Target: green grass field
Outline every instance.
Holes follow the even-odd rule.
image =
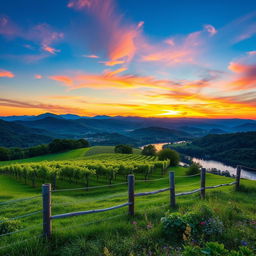
[[[185,213],[198,208],[201,204],[206,204],[213,209],[229,227],[229,231],[225,236],[224,242],[227,248],[238,248],[242,239],[255,244],[255,230],[249,225],[245,225],[240,219],[255,220],[256,208],[255,202],[256,194],[256,181],[242,180],[242,188],[241,192],[234,192],[234,187],[225,187],[207,191],[206,200],[200,200],[198,193],[177,198],[177,209],[173,210],[169,208],[169,191],[158,194],[136,198],[135,205],[135,218],[127,217],[127,207],[111,211],[57,220],[53,220],[53,236],[51,241],[46,242],[40,238],[36,238],[42,234],[42,213],[19,219],[23,228],[33,228],[23,232],[0,238],[0,255],[57,256],[78,255],[113,255],[128,256],[147,255],[147,249],[166,243],[162,238],[160,224],[160,218],[164,216],[166,211]],[[105,208],[127,202],[127,184],[123,185],[85,190],[57,192],[52,193],[52,215],[77,211]],[[16,180],[12,177],[0,175],[0,200],[1,216],[9,218],[41,210],[42,204],[40,197],[27,201],[23,201],[5,205],[1,203],[10,200],[41,195],[40,187],[34,188]],[[135,193],[169,187],[167,172],[163,177],[159,170],[150,176],[151,181],[142,181],[142,176],[136,174]],[[176,177],[176,193],[199,188],[200,178],[196,177]],[[87,153],[91,150],[106,154],[95,147],[88,151],[83,149],[50,156],[47,160],[63,160],[64,155],[72,158],[89,157]],[[231,182],[233,179],[207,173],[207,186]],[[175,171],[175,176],[185,176],[186,167],[173,167],[168,170]],[[64,181],[58,183],[58,188],[73,188],[80,187],[80,184],[70,184]],[[94,186],[106,184],[106,180],[102,179],[90,182],[90,186]],[[120,177],[113,183],[121,183],[125,181]],[[166,255],[154,253],[150,255]],[[35,157],[29,160],[34,161]],[[11,247],[3,248],[9,245]]]

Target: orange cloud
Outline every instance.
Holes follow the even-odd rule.
[[[73,82],[72,78],[71,78],[67,76],[50,76],[49,78],[56,81],[63,83],[68,86],[73,86]]]
[[[6,70],[0,69],[0,77],[2,77],[13,78],[14,76],[15,75],[11,72]]]
[[[127,70],[127,68],[120,68],[118,69],[113,71],[109,70],[107,70],[105,71],[105,75],[112,76],[113,76],[119,73],[123,72]]]
[[[229,69],[235,73],[236,73],[236,77],[230,83],[230,85],[236,87],[236,89],[240,90],[245,89],[252,89],[256,88],[256,65],[248,65],[240,63],[232,62],[231,62],[228,67]]]
[[[47,45],[44,45],[42,48],[43,50],[52,54],[57,54],[55,53],[60,52],[60,50],[54,48]]]
[[[126,62],[122,60],[123,61],[119,60],[115,61],[114,59],[113,61],[111,60],[107,61],[101,61],[98,63],[103,63],[107,66],[113,66],[121,64],[124,64]]]
[[[84,88],[91,88],[95,89],[112,88],[124,89],[129,88],[146,88],[167,89],[172,87],[170,86],[176,86],[178,85],[169,80],[158,80],[153,77],[148,76],[128,75],[119,75],[119,73],[125,71],[127,68],[121,68],[115,71],[108,71],[103,74],[86,74],[82,73],[69,76],[58,75],[48,77],[51,79],[60,82],[71,89]]]

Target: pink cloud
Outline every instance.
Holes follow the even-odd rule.
[[[110,59],[103,64],[109,65],[113,65],[123,63],[129,63],[133,58],[137,50],[136,41],[140,35],[144,22],[140,22],[136,24],[127,23],[121,14],[117,14],[115,6],[112,0],[72,0],[68,3],[68,7],[71,8],[89,13],[90,17],[91,17],[90,36],[92,47],[97,47],[97,42],[100,42],[99,46],[99,50],[102,50],[102,46],[104,46],[108,59]]]
[[[43,77],[43,76],[39,74],[35,74],[34,77],[37,79],[42,79]]]
[[[0,77],[2,77],[13,78],[14,76],[15,75],[11,72],[6,70],[0,69]]]
[[[199,31],[190,34],[185,37],[181,38],[173,39],[175,38],[165,40],[162,42],[157,44],[153,44],[146,42],[141,49],[141,60],[144,62],[159,62],[165,64],[169,66],[178,64],[191,63],[196,63],[196,57],[201,50],[199,47],[202,45],[201,32]]]
[[[246,89],[255,89],[256,87],[256,66],[255,64],[253,65],[242,64],[242,63],[231,62],[228,67],[229,69],[230,70],[236,74],[232,81],[230,83],[231,86],[233,86],[239,90]]]
[[[6,16],[0,16],[0,35],[2,35],[8,37],[15,37],[16,35],[20,35],[21,33],[20,29]]]
[[[204,26],[204,29],[212,36],[213,36],[218,32],[215,27],[209,24],[208,24]]]
[[[250,56],[252,56],[256,55],[256,51],[250,51],[246,53]]]

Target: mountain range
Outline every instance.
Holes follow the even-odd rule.
[[[114,116],[116,117],[104,116],[87,117],[69,114],[63,115],[58,115],[50,113],[46,113],[35,116],[16,116],[0,117],[0,146],[13,147],[25,147],[44,143],[48,143],[51,139],[58,138],[86,138],[92,145],[111,145],[125,143],[130,144],[134,146],[138,146],[150,143],[165,142],[170,142],[178,140],[190,140],[197,137],[201,137],[208,134],[221,134],[237,132],[256,131],[256,121],[248,119],[221,119],[187,118],[151,118]]]

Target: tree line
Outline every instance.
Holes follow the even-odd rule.
[[[0,147],[0,161],[4,161],[21,159],[26,158],[44,155],[53,153],[57,153],[66,151],[74,149],[89,147],[89,144],[87,140],[83,139],[77,139],[79,140],[71,139],[54,139],[53,141],[48,144],[44,144],[31,147],[27,148],[12,148]]]

